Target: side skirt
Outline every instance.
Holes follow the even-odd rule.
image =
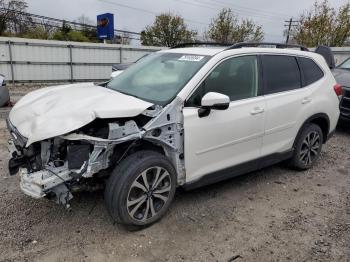
[[[191,190],[200,187],[215,183],[231,178],[235,177],[254,171],[267,167],[288,159],[293,156],[293,149],[282,153],[277,153],[273,154],[254,160],[241,164],[231,167],[218,171],[205,175],[197,181],[187,183],[182,187],[186,190]]]

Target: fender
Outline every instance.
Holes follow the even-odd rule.
[[[331,136],[331,135],[329,132],[330,121],[328,115],[325,113],[317,113],[306,119],[299,129],[299,130],[293,144],[293,149],[294,149],[296,141],[303,129],[307,124],[312,123],[316,123],[313,121],[320,119],[325,120],[326,122],[326,127],[324,127],[320,126],[323,132],[323,143],[324,145],[327,141]]]

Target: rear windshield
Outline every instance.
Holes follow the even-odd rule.
[[[187,54],[169,53],[155,53],[144,58],[126,70],[107,84],[107,88],[151,102],[155,104],[164,105],[170,102],[185,85],[210,58],[209,56],[204,56]]]

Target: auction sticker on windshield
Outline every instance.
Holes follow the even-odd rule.
[[[197,62],[201,61],[204,57],[204,56],[186,55],[185,55],[181,57],[180,56],[179,61],[186,61]]]

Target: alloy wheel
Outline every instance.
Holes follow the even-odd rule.
[[[305,165],[310,165],[313,161],[318,155],[321,144],[320,136],[317,131],[313,131],[309,133],[308,133],[302,143],[299,156],[301,162]]]
[[[155,166],[147,169],[137,176],[137,177],[131,185],[127,198],[127,209],[128,213],[131,218],[141,222],[144,222],[156,216],[165,205],[167,203],[171,189],[171,177],[167,170],[159,166]]]

